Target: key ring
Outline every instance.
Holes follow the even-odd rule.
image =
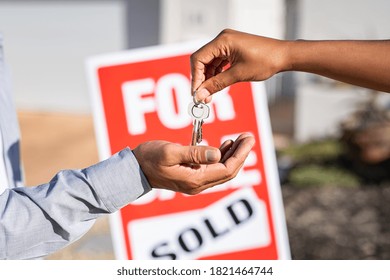
[[[201,102],[196,99],[196,94],[197,90],[196,89],[193,93],[193,102],[196,103],[194,104],[198,106]]]

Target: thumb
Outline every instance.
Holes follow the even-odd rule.
[[[216,163],[220,161],[221,157],[221,153],[219,149],[214,147],[208,146],[181,146],[181,151],[179,152],[180,158],[180,163],[195,164],[207,164]]]
[[[203,82],[201,86],[198,89],[196,93],[196,99],[200,101],[204,100],[208,97],[221,90],[233,84],[238,81],[235,74],[234,66],[210,78]]]

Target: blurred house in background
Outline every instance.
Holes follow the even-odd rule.
[[[373,39],[388,38],[390,1],[384,0],[367,1],[363,0],[326,1],[316,0],[202,0],[197,1],[183,0],[82,0],[76,1],[54,0],[22,0],[4,1],[0,0],[0,32],[4,35],[6,57],[11,70],[16,104],[19,109],[84,113],[89,114],[90,108],[84,73],[84,59],[91,55],[151,45],[170,43],[203,38],[211,39],[226,27],[271,37],[291,39]],[[279,99],[297,97],[295,120],[295,139],[302,141],[337,133],[335,124],[352,111],[356,102],[364,98],[364,90],[339,84],[307,74],[295,73],[282,73],[267,81],[267,86],[270,103],[275,104]],[[274,129],[286,130],[283,125],[276,125]],[[292,121],[292,111],[286,116]]]
[[[228,26],[270,36],[283,37],[283,0],[267,1],[248,1],[244,6],[238,1],[204,1],[150,0],[146,1],[96,0],[64,1],[66,0],[36,1],[17,0],[15,1],[0,1],[0,32],[4,35],[6,57],[12,71],[15,98],[18,108],[22,109],[52,111],[79,112],[89,113],[90,109],[84,70],[84,61],[86,57],[96,54],[119,51],[124,49],[203,38],[211,38]],[[253,19],[258,19],[260,14],[261,23],[253,24]]]
[[[6,61],[11,71],[14,96],[18,110],[54,111],[81,113],[89,113],[90,109],[85,76],[84,61],[87,56],[104,52],[116,51],[125,48],[126,44],[125,13],[124,4],[120,1],[0,1],[0,31],[3,35]]]

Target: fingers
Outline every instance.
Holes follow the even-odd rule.
[[[242,166],[254,143],[254,138],[249,134],[243,134],[238,137],[236,141],[228,140],[223,143],[219,149],[208,146],[184,146],[163,141],[152,141],[143,143],[134,149],[133,152],[147,178],[152,186],[183,192],[189,194],[196,194],[208,188],[225,182],[235,177],[239,170]],[[221,160],[223,154],[223,163]]]
[[[205,146],[175,146],[172,150],[172,155],[171,159],[173,164],[210,164],[219,162],[221,158],[221,151],[215,147]]]
[[[220,54],[213,44],[213,40],[207,44],[191,55],[190,60],[191,65],[191,69],[192,83],[191,81],[192,92],[198,89],[201,84],[206,80],[206,72],[207,66],[215,60],[221,57]]]
[[[235,142],[232,147],[224,156],[224,163],[226,167],[230,173],[236,174],[241,167],[245,160],[255,143],[255,139],[254,139],[253,135],[249,134],[250,133],[246,133],[241,135],[240,135]]]
[[[219,73],[215,72],[213,73],[218,73],[216,75],[209,78],[204,81],[196,92],[196,99],[200,101],[204,101],[208,98],[213,94],[237,82],[238,80],[235,73],[236,73],[236,71],[234,67],[235,66],[231,67],[225,71]]]
[[[227,140],[221,145],[219,149],[220,149],[221,153],[221,162],[223,162],[223,159],[225,155],[231,148],[234,142],[234,141],[230,139],[228,140]]]
[[[209,64],[208,64],[205,70],[205,80],[207,80],[212,77],[222,72],[223,68],[224,67],[229,64],[229,61],[223,58],[216,58]]]
[[[197,91],[197,100],[208,102],[212,101],[209,96],[238,81],[234,74],[238,74],[234,69],[234,65],[225,71],[222,70],[226,65],[231,64],[235,57],[232,36],[237,36],[236,31],[225,29],[218,36],[195,52],[191,56],[190,60],[191,64],[192,85],[192,92]]]
[[[223,164],[225,168],[225,172],[226,176],[219,178],[217,185],[223,183],[235,177],[242,166],[249,153],[254,146],[255,140],[253,136],[248,133],[246,133],[239,136],[232,144],[231,148],[226,152],[221,160],[221,164]]]
[[[202,83],[208,79],[222,72],[223,67],[229,63],[229,51],[226,45],[225,39],[223,39],[226,30],[224,30],[214,39],[208,43],[192,54],[190,58],[191,68],[191,73],[192,79],[191,86],[192,92],[199,89]]]
[[[230,180],[235,177],[242,166],[243,166],[244,162],[252,148],[255,142],[254,138],[250,133],[246,133],[239,136],[236,141],[228,141],[224,142],[221,147],[222,151],[228,150],[224,156],[226,157],[226,161],[215,164],[207,165],[203,166],[203,173],[197,177],[192,177],[197,179],[197,183],[198,187],[192,190],[192,194],[196,194],[216,185],[218,185]]]

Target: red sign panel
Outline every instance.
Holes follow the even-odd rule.
[[[203,126],[203,144],[219,147],[227,138],[234,139],[243,132],[251,132],[255,137],[256,143],[236,178],[195,196],[190,196],[163,190],[154,190],[121,210],[112,219],[113,238],[117,257],[128,259],[289,259],[289,251],[281,198],[264,87],[262,83],[241,83],[230,87],[215,95],[210,106],[210,116]],[[127,146],[134,147],[143,142],[160,139],[182,144],[189,145],[192,131],[192,121],[186,110],[191,99],[190,90],[190,73],[189,56],[197,46],[176,45],[148,48],[93,58],[89,61],[89,73],[100,154],[103,159]]]

